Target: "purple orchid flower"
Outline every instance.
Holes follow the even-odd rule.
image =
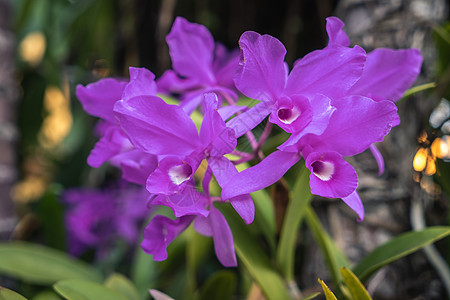
[[[119,183],[117,187],[103,190],[104,191],[89,189],[73,189],[66,191],[63,197],[64,201],[68,206],[66,213],[65,220],[68,232],[68,240],[69,252],[76,256],[83,254],[86,250],[93,248],[97,248],[97,254],[101,257],[107,253],[114,242],[118,239],[123,240],[132,246],[139,237],[139,232],[143,222],[150,212],[146,207],[145,200],[148,196],[148,192],[142,188],[124,183]]]
[[[100,123],[97,127],[97,131],[101,137],[92,150],[88,158],[88,164],[93,167],[99,167],[107,161],[116,166],[121,168],[123,173],[123,178],[128,181],[139,184],[144,184],[150,172],[156,168],[157,162],[156,156],[145,155],[134,147],[129,140],[129,139],[118,125],[113,111],[114,103],[121,99],[125,100],[138,95],[156,95],[156,88],[155,77],[151,72],[144,68],[134,68],[130,67],[130,78],[129,82],[122,81],[110,78],[102,79],[95,83],[90,84],[85,87],[81,85],[77,86],[76,94],[86,112],[101,119]]]
[[[382,141],[384,137],[398,122],[397,108],[392,101],[377,98],[376,100],[369,98],[371,86],[377,87],[377,82],[384,78],[386,69],[369,68],[367,72],[364,67],[365,55],[360,47],[348,48],[348,38],[342,31],[343,23],[332,17],[326,21],[331,44],[322,50],[314,51],[295,63],[292,71],[287,78],[283,70],[284,48],[279,41],[269,36],[263,36],[253,33],[244,33],[240,41],[243,59],[236,79],[236,85],[241,92],[250,97],[263,101],[257,110],[256,116],[250,117],[251,110],[242,114],[227,124],[235,128],[238,135],[264,117],[263,111],[267,114],[271,112],[270,121],[279,124],[276,120],[291,124],[301,119],[302,113],[318,117],[309,119],[319,122],[309,121],[306,126],[299,126],[300,130],[290,130],[284,125],[279,126],[292,134],[288,140],[260,163],[234,176],[223,188],[222,197],[232,197],[264,188],[279,180],[289,168],[303,157],[311,175],[310,180],[311,192],[324,197],[341,198],[358,214],[360,221],[364,216],[364,210],[360,199],[356,192],[358,178],[352,166],[345,161],[343,157],[357,154],[367,149],[375,142]],[[285,101],[281,95],[287,95],[295,99],[301,96],[311,100],[311,107],[322,106],[323,110],[308,111],[308,107],[283,106]],[[326,101],[314,100],[328,98],[333,109],[332,113],[326,113]],[[403,80],[411,84],[417,74],[413,72],[406,72],[411,78]],[[394,69],[406,68],[402,63],[398,63]],[[363,88],[357,90],[352,87],[359,83]]]
[[[413,84],[420,72],[423,59],[418,49],[402,49],[398,50],[382,48],[374,50],[368,54],[363,73],[357,82],[351,88],[347,94],[350,95],[359,95],[367,97],[377,101],[388,100],[394,102],[398,101],[406,91]],[[327,30],[329,37],[328,47],[348,47],[350,43],[347,35],[343,30],[344,24],[341,20],[335,17],[329,17],[327,20]],[[379,176],[384,172],[384,161],[382,155],[374,144],[371,144],[370,149],[376,160],[379,168]],[[392,125],[395,127],[398,123]]]
[[[230,97],[237,100],[236,90],[234,86],[233,79],[238,62],[239,52],[237,51],[228,52],[224,46],[218,43],[215,44],[212,35],[205,26],[189,22],[185,19],[181,17],[177,17],[174,22],[171,32],[167,35],[166,39],[169,46],[173,69],[165,72],[161,78],[157,80],[158,88],[161,93],[169,93],[182,94],[180,106],[189,114],[202,102],[204,93],[213,92],[217,93],[219,96]]]

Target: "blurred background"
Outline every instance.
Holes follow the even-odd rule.
[[[360,178],[359,191],[366,207],[366,220],[358,225],[343,204],[331,199],[316,199],[313,204],[324,225],[338,245],[353,261],[357,261],[369,251],[399,233],[429,225],[450,225],[448,196],[450,192],[450,101],[450,55],[449,2],[444,0],[249,0],[245,1],[171,0],[8,0],[0,0],[0,237],[4,240],[28,240],[41,242],[61,250],[66,250],[66,233],[64,227],[65,206],[59,198],[63,190],[76,187],[102,188],[118,178],[117,171],[106,166],[94,170],[86,164],[86,159],[96,140],[93,130],[96,120],[84,112],[74,94],[76,85],[90,83],[105,77],[128,77],[128,66],[147,67],[158,77],[172,65],[165,40],[175,17],[180,16],[208,27],[215,39],[230,48],[235,48],[241,34],[248,29],[275,36],[287,47],[287,62],[292,67],[293,62],[307,53],[326,45],[325,18],[334,14],[343,20],[352,43],[360,45],[368,52],[379,47],[420,49],[424,57],[422,72],[416,84],[435,82],[437,87],[415,95],[398,103],[401,122],[379,147],[386,161],[386,173],[377,177],[377,165],[368,152],[350,159]],[[419,252],[381,270],[368,286],[375,299],[442,299],[445,292],[440,276],[432,265],[427,252]],[[327,278],[324,259],[305,230],[300,240],[298,257],[309,257],[298,261],[297,271],[299,285],[307,288],[316,286],[316,277]],[[176,267],[183,259],[175,256],[170,261],[154,266],[153,283],[177,296],[183,280]],[[133,250],[116,245],[115,251],[98,264],[103,268],[120,268],[129,273],[124,257]],[[436,245],[448,263],[450,259],[450,245],[448,239]],[[211,259],[199,281],[219,266]],[[83,258],[93,260],[93,253],[88,254]]]

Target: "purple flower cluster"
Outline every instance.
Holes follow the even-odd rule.
[[[167,259],[167,245],[193,222],[194,229],[204,235],[213,237],[217,257],[224,266],[236,266],[236,261],[232,233],[223,215],[212,203],[216,201],[229,202],[247,224],[253,222],[255,209],[249,193],[265,188],[278,180],[295,164],[303,158],[311,174],[310,179],[311,193],[325,197],[340,198],[363,219],[364,209],[356,190],[358,178],[354,168],[343,159],[371,148],[382,170],[382,159],[373,143],[382,141],[391,128],[400,124],[395,103],[415,80],[420,70],[422,58],[417,49],[399,50],[377,49],[368,54],[359,46],[349,47],[349,39],[342,29],[344,25],[338,18],[327,18],[328,45],[323,49],[315,51],[296,61],[291,71],[284,60],[286,49],[280,41],[271,36],[249,31],[244,33],[239,40],[240,52],[228,52],[222,45],[215,43],[209,31],[203,26],[178,17],[167,37],[174,69],[166,71],[157,81],[151,72],[142,68],[130,68],[130,81],[123,81],[107,78],[86,86],[77,86],[77,95],[86,111],[102,119],[97,129],[101,137],[88,158],[88,163],[95,168],[107,161],[121,169],[125,180],[145,186],[149,194],[145,197],[149,205],[161,205],[171,207],[175,217],[155,216],[145,229],[142,248],[157,260]],[[264,158],[260,150],[274,123],[289,134],[289,138],[272,153],[254,166],[238,173],[235,165],[257,157]],[[254,151],[248,154],[236,149],[237,139],[246,134]],[[250,108],[236,105],[239,93],[260,102]],[[251,130],[268,116],[268,122],[260,139],[256,140]],[[179,105],[168,105],[157,93],[179,95]],[[190,116],[197,108],[203,113],[203,119],[199,130]],[[213,176],[222,190],[221,195],[211,195],[209,188]],[[230,160],[230,154],[239,159]]]

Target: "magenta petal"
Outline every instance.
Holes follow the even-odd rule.
[[[161,77],[156,80],[157,88],[158,86],[158,93],[181,93],[185,91],[198,87],[198,80],[194,78],[181,78],[177,75],[175,71],[171,70],[166,70]]]
[[[377,163],[379,171],[378,170],[378,174],[379,176],[383,174],[384,172],[384,160],[382,155],[376,145],[372,144],[371,144],[369,148],[373,155]]]
[[[284,58],[286,54],[286,50],[283,44],[277,39],[269,35],[261,35],[255,32],[248,31],[243,33],[239,41],[239,45],[241,50],[241,59],[239,63],[238,71],[234,80],[237,88],[245,95],[251,98],[258,100],[272,103],[283,90],[285,85],[286,78],[285,73]]]
[[[129,70],[130,76],[130,80],[128,84],[125,88],[122,95],[121,99],[126,100],[131,98],[137,96],[145,95],[156,96],[157,90],[155,79],[155,75],[150,71],[144,68],[136,68],[130,67]]]
[[[219,43],[216,43],[214,60],[213,63],[213,68],[217,81],[221,86],[230,88],[234,88],[234,78],[239,61],[240,55],[239,49],[235,49],[231,51],[228,51],[225,46]]]
[[[242,195],[234,197],[230,199],[230,203],[246,224],[250,224],[254,221],[255,215],[255,206],[253,201],[250,195],[246,194],[247,195]]]
[[[220,107],[218,110],[218,112],[224,121],[225,121],[238,112],[240,112],[244,111],[248,109],[248,107],[244,106],[231,105],[227,105],[227,106]]]
[[[159,215],[154,217],[144,230],[144,238],[141,244],[142,249],[148,254],[152,254],[155,261],[162,261],[167,259],[167,248],[170,243],[190,225],[194,217],[195,216],[186,216],[172,220],[164,216]]]
[[[220,211],[213,206],[211,206],[210,211],[208,218],[211,225],[214,242],[214,246],[217,258],[223,266],[228,267],[237,267],[237,261],[234,247],[234,243],[232,233],[230,228],[224,216],[220,212]]]
[[[156,169],[158,165],[157,156],[143,152],[135,148],[134,150],[123,153],[116,157],[120,165],[122,172],[122,178],[130,182],[145,186],[147,179],[152,172]]]
[[[121,100],[116,103],[114,110],[122,128],[127,134],[134,145],[141,150],[158,155],[186,155],[191,153],[199,144],[199,139],[197,129],[194,123],[184,111],[178,106],[166,104],[162,99],[154,96],[138,96],[125,101]]]
[[[342,199],[350,208],[356,212],[359,218],[358,217],[358,222],[361,222],[364,218],[365,214],[364,209],[364,207],[359,195],[356,190],[348,196],[347,197],[343,197]]]
[[[351,44],[348,37],[346,33],[342,30],[344,26],[344,24],[339,18],[335,17],[329,17],[325,20],[327,21],[326,25],[326,29],[328,34],[329,40],[328,44],[329,46],[333,46],[337,45],[347,47]]]
[[[114,118],[113,109],[115,102],[121,99],[123,91],[128,82],[125,82],[110,78],[106,78],[90,84],[86,86],[78,85],[76,89],[76,94],[82,105],[84,110],[91,115],[99,117],[112,123],[116,123],[116,119]]]
[[[209,221],[209,218],[201,216],[196,216],[195,220],[194,221],[194,229],[200,234],[205,236],[210,237],[213,235],[213,231],[211,225]]]
[[[375,100],[385,100],[396,101],[400,99],[404,93],[413,83],[420,72],[422,61],[422,57],[419,50],[415,49],[397,50],[379,48],[373,51],[368,55],[363,74],[357,83],[350,89],[348,93],[369,97]]]
[[[211,34],[205,26],[189,22],[185,19],[181,17],[177,17],[174,22],[171,32],[167,35],[166,40],[169,46],[169,50],[172,61],[173,69],[182,76],[189,78],[196,78],[199,82],[206,83],[214,83],[215,79],[212,70],[212,66],[214,46],[214,41]]]
[[[340,198],[348,196],[356,190],[358,179],[356,172],[353,167],[344,160],[341,155],[335,152],[324,152],[326,153],[313,152],[306,157],[305,164],[307,168],[311,171],[310,180],[311,193],[319,196],[331,198]]]
[[[361,48],[357,46],[352,48],[338,47],[328,47],[322,50],[317,50],[310,53],[296,63],[288,78],[285,95],[300,94],[308,95],[318,93],[322,94],[332,99],[344,96],[349,89],[354,85],[361,76],[366,58],[365,51]]]
[[[113,125],[107,128],[104,133],[104,136],[99,140],[91,151],[89,156],[87,160],[88,164],[92,167],[98,168],[105,162],[128,148],[133,148],[128,139],[118,126]]]
[[[206,208],[208,204],[208,198],[203,194],[197,191],[191,182],[183,191],[178,194],[168,196],[164,195],[160,195],[154,198],[151,204],[154,205],[163,205],[169,207],[173,210],[175,217],[181,217],[187,215],[197,215],[208,216],[209,212]]]
[[[337,108],[331,117],[328,127],[321,136],[307,135],[302,142],[310,145],[318,152],[333,151],[339,152],[343,156],[351,156],[360,153],[368,148],[373,142],[381,142],[391,129],[395,121],[398,120],[397,109],[394,103],[387,101],[381,101],[377,102],[369,98],[358,96],[351,96],[339,100],[338,103],[334,104]]]
[[[235,132],[235,137],[238,138],[247,132],[251,130],[261,123],[270,113],[272,109],[273,105],[266,102],[262,102],[257,104],[253,107],[241,114],[235,117],[226,123],[228,127],[233,128]]]
[[[275,151],[258,164],[239,173],[230,179],[222,189],[222,199],[229,199],[240,195],[244,195],[267,187],[274,183],[282,177],[301,157],[295,152],[289,152]]]

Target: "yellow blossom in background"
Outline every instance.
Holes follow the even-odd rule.
[[[46,49],[46,41],[45,37],[42,32],[36,31],[38,32],[33,32],[26,35],[19,45],[19,53],[22,60],[26,62],[35,68],[41,62]]]

